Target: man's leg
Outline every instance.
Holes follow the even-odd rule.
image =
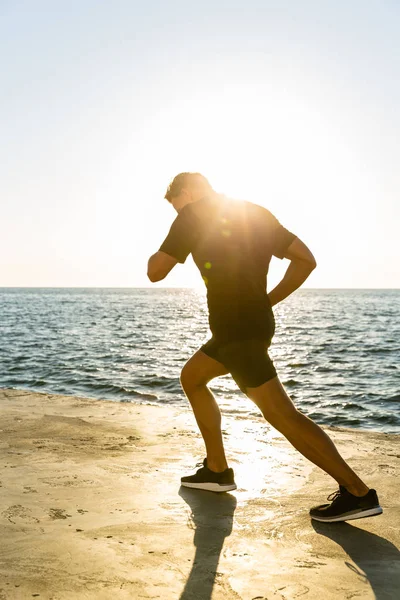
[[[181,378],[181,384],[184,391],[190,402],[198,425],[205,443],[207,454],[207,466],[212,470],[218,472],[224,471],[228,466],[225,455],[223,444],[221,428],[221,413],[213,395],[206,385],[213,378],[227,374],[228,372],[224,366],[220,363],[199,350],[192,356],[182,369]]]
[[[266,420],[286,437],[291,444],[303,455],[330,475],[340,484],[346,487],[349,492],[357,496],[365,495],[369,489],[339,454],[332,440],[318,425],[305,415],[298,411],[287,394],[278,377],[276,377],[255,388],[246,387],[246,395],[258,406]]]

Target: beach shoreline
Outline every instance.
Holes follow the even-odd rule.
[[[261,418],[223,415],[223,437],[229,464],[234,468],[238,489],[228,495],[181,488],[180,477],[191,472],[204,456],[204,444],[190,408],[151,405],[0,388],[1,435],[0,452],[0,530],[2,541],[0,552],[0,599],[36,597],[56,600],[90,598],[137,598],[262,599],[328,598],[397,598],[400,587],[400,516],[399,499],[400,450],[398,434],[324,426],[345,459],[379,495],[384,515],[337,524],[323,524],[310,520],[308,507],[326,501],[326,496],[338,488],[334,480],[302,456]]]

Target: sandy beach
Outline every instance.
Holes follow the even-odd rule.
[[[151,406],[5,389],[0,390],[1,425],[0,452],[0,599],[107,599],[258,600],[327,599],[396,600],[400,599],[400,439],[398,435],[324,426],[349,464],[377,491],[385,513],[380,516],[336,524],[323,524],[310,520],[308,507],[326,501],[326,496],[338,488],[334,480],[303,457],[261,418],[223,417],[224,440],[229,464],[234,468],[238,489],[225,495],[180,487],[180,476],[192,473],[204,455],[204,445],[190,407]]]

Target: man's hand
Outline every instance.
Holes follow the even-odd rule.
[[[148,263],[147,275],[151,282],[156,282],[161,280],[165,278],[166,276],[178,262],[178,260],[162,251],[159,251],[152,255],[149,260]]]
[[[268,295],[271,305],[274,306],[285,298],[302,285],[302,284],[316,267],[317,263],[313,255],[309,249],[299,238],[295,238],[286,251],[284,258],[288,258],[291,262],[282,280]]]

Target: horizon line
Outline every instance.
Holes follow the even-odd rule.
[[[193,286],[167,286],[163,287],[159,286],[154,287],[150,286],[0,286],[0,290],[5,289],[150,289],[186,289],[191,290],[200,288]],[[293,291],[308,289],[306,290],[391,290],[395,291],[400,290],[400,287],[373,287],[369,288],[363,287],[312,287],[302,286]],[[205,292],[206,288],[204,288]]]

